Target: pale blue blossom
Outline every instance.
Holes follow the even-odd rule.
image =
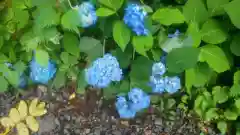
[[[115,105],[117,110],[120,117],[121,118],[127,119],[134,118],[136,114],[136,111],[132,110],[131,111],[131,107],[130,109],[129,106],[128,102],[125,97],[121,96],[117,97],[117,99]]]
[[[125,24],[134,32],[137,34],[135,35],[146,35],[150,32],[149,31],[146,27],[145,24],[145,19],[147,15],[147,13],[142,6],[140,6],[137,4],[128,4],[126,8],[125,7],[124,19],[123,19]]]
[[[47,84],[49,80],[53,78],[56,72],[56,68],[54,63],[53,62],[49,60],[48,64],[47,66],[43,66],[38,63],[37,62],[34,57],[33,59],[30,63],[30,78],[34,83]]]
[[[154,63],[152,67],[152,75],[162,75],[166,72],[166,68],[164,64],[161,62],[156,62],[158,63]]]
[[[83,2],[78,8],[78,13],[80,18],[81,24],[81,26],[85,28],[93,25],[96,24],[97,20],[97,17],[94,5],[92,3],[88,2]]]
[[[92,85],[93,87],[100,88],[105,88],[110,85],[111,82],[117,82],[121,80],[122,78],[122,68],[121,70],[118,62],[116,58],[110,54],[105,54],[103,58],[99,58],[93,62],[92,66],[86,69],[85,72],[85,79],[89,85]]]
[[[136,111],[137,112],[141,110],[149,107],[150,105],[150,96],[145,93],[142,89],[138,88],[133,88],[128,94],[129,102],[130,100],[129,105],[131,109]]]
[[[176,77],[165,77],[165,81],[164,79],[165,83],[165,90],[169,93],[174,93],[178,91],[180,88],[181,90],[181,82],[179,77],[175,76]]]

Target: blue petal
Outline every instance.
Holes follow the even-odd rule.
[[[85,28],[93,25],[96,24],[97,20],[97,16],[96,14],[94,5],[89,2],[84,2],[78,7],[78,11],[80,18],[81,22],[81,26]]]

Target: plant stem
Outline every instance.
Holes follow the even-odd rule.
[[[134,47],[132,57],[132,60],[136,59],[135,58],[135,53],[136,51]]]
[[[103,42],[103,56],[105,53],[105,49],[106,39],[104,37]]]
[[[69,6],[73,9],[74,8],[71,3],[70,0],[68,0],[68,2]]]

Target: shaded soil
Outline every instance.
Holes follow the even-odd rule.
[[[0,94],[0,116],[6,116],[11,107],[15,105],[20,99],[31,99],[37,96],[41,100],[46,102],[47,104],[48,113],[44,116],[38,119],[40,126],[40,130],[36,133],[32,135],[199,135],[201,131],[197,121],[191,118],[185,116],[181,111],[177,111],[177,119],[170,124],[166,122],[155,114],[151,110],[139,116],[132,120],[124,120],[120,119],[114,108],[114,100],[103,100],[100,92],[95,90],[88,90],[84,96],[76,95],[75,98],[69,99],[69,98],[75,91],[74,84],[67,87],[60,90],[59,91],[49,90],[44,86],[39,86],[32,88],[26,92],[22,93],[17,96],[13,96],[9,93]],[[215,135],[215,133],[209,128],[205,130],[208,131],[209,135]],[[17,131],[13,131],[9,134],[15,135]],[[3,128],[0,125],[0,134],[2,130],[3,132]]]

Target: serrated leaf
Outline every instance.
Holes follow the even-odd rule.
[[[39,49],[35,51],[35,54],[36,62],[42,66],[45,67],[48,65],[49,61],[49,56],[48,52],[44,51],[46,50],[41,50]]]
[[[183,13],[185,17],[185,19],[189,22],[191,22],[192,21],[197,23],[200,24],[206,21],[209,16],[206,8],[202,0],[188,0],[184,6],[183,9]]]
[[[32,116],[29,116],[26,118],[26,122],[27,126],[32,130],[30,131],[37,132],[39,129],[39,124],[37,120]]]
[[[73,55],[78,57],[80,52],[80,50],[78,46],[80,42],[79,41],[78,37],[72,33],[68,32],[65,32],[63,38],[63,45],[65,50],[69,53]]]
[[[230,89],[230,94],[233,98],[234,97],[240,96],[240,84],[234,84]]]
[[[176,73],[180,73],[187,69],[193,68],[197,63],[198,59],[199,52],[200,52],[198,48],[184,47],[182,48],[177,48],[173,50],[167,55],[166,60],[167,61],[166,64],[169,72]]]
[[[224,8],[231,20],[231,21],[234,25],[235,26],[240,29],[240,18],[238,17],[240,13],[240,10],[238,9],[240,4],[240,0],[232,0],[231,2],[224,6]]]
[[[124,0],[98,0],[98,2],[109,8],[110,8],[116,11],[120,8],[121,8],[122,4],[123,4]]]
[[[80,26],[81,23],[79,17],[78,13],[76,9],[71,9],[73,10],[70,10],[63,15],[61,19],[61,24],[63,28],[70,31],[75,31],[73,32],[79,33],[78,26]]]
[[[18,134],[19,135],[29,135],[29,131],[27,127],[24,123],[21,122],[17,124],[16,127]]]
[[[214,70],[219,73],[223,72],[230,69],[230,64],[225,54],[221,48],[215,45],[214,45],[208,44],[210,45],[206,45],[202,47],[201,46],[201,51],[199,56],[199,60],[203,62],[205,62],[206,61],[209,65]]]
[[[18,109],[20,115],[20,119],[22,120],[25,119],[25,118],[28,114],[28,107],[26,102],[22,100],[19,102]]]
[[[112,10],[107,8],[101,7],[100,9],[99,7],[96,11],[96,15],[102,17],[104,17],[112,15],[116,12]]]
[[[162,8],[158,9],[152,16],[152,19],[159,22],[161,24],[169,26],[169,25],[176,24],[184,23],[185,19],[182,13],[181,13],[179,9],[173,8]]]
[[[209,111],[208,109],[206,113],[205,116],[206,114],[205,118],[208,122],[209,121],[213,119],[216,119],[218,116],[217,112],[217,108],[210,108]]]
[[[29,32],[25,32],[21,37],[20,42],[28,52],[30,50],[34,50],[36,49],[38,45],[41,41],[40,37],[36,36],[33,32],[34,31],[27,31]]]
[[[209,20],[204,23],[200,32],[201,32],[202,40],[208,43],[213,44],[218,44],[223,42],[227,40],[228,35],[227,33],[217,20],[211,19]]]
[[[121,21],[117,21],[114,23],[113,30],[113,37],[115,41],[119,46],[122,50],[123,51],[124,51],[126,47],[130,40],[131,36],[131,32],[125,24]]]
[[[165,109],[171,109],[176,103],[177,102],[173,99],[168,99],[166,105],[167,108]]]
[[[15,108],[11,108],[10,112],[9,113],[9,117],[15,124],[20,122],[21,118],[20,120],[20,115],[18,110]]]
[[[28,11],[23,10],[16,8],[14,10],[14,15],[15,13],[14,18],[14,22],[15,20],[17,24],[17,28],[18,30],[25,27],[27,25],[29,18],[29,16]]]
[[[229,120],[236,120],[238,116],[238,113],[233,110],[228,109],[224,112],[224,116]]]
[[[60,14],[55,11],[52,7],[40,7],[42,8],[38,8],[38,14],[35,21],[36,21],[35,23],[41,27],[39,28],[49,27],[54,25],[58,25],[60,22]]]
[[[221,88],[220,86],[217,86],[213,87],[212,93],[214,97],[213,97],[215,102],[219,103],[223,103],[227,101],[228,99],[228,93],[227,89]]]

